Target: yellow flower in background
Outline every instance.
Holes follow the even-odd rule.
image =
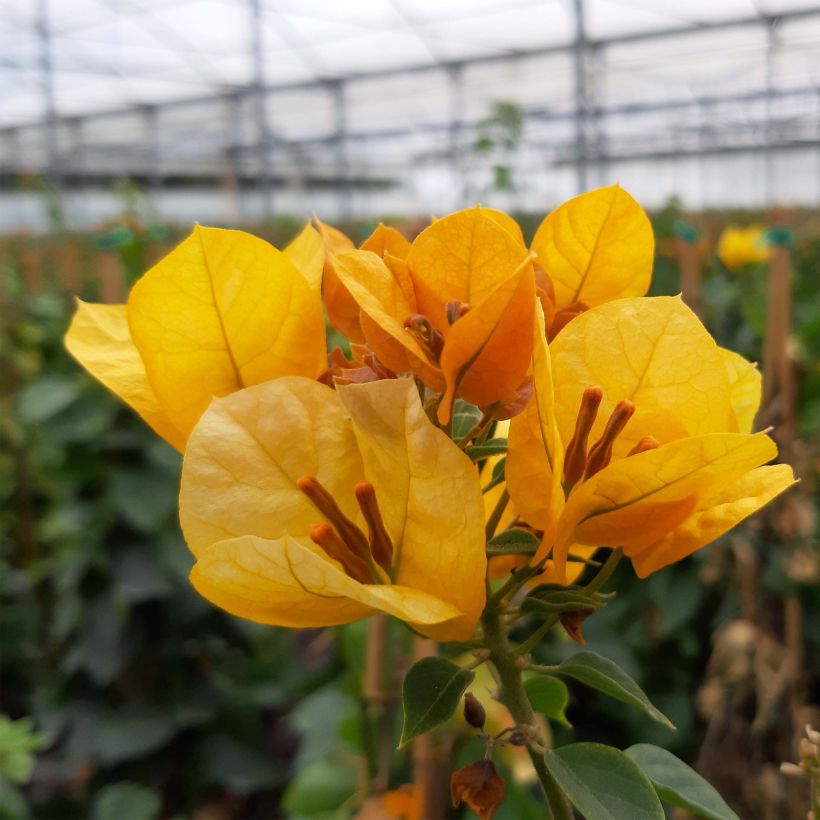
[[[512,420],[506,473],[510,496],[523,519],[546,534],[536,559],[552,554],[558,576],[563,580],[568,552],[573,545],[623,547],[641,578],[677,561],[716,539],[794,483],[793,471],[786,465],[764,466],[777,455],[776,444],[764,433],[750,433],[760,398],[760,378],[756,368],[741,357],[718,347],[695,315],[676,297],[617,299],[575,317],[550,344],[537,346],[534,364],[535,395],[526,411]]]
[[[751,225],[744,228],[733,226],[727,226],[722,233],[718,242],[717,254],[722,263],[731,271],[735,272],[746,266],[766,262],[769,258],[770,250],[766,240],[766,229],[760,225]]]
[[[584,193],[564,203],[547,216],[536,231],[531,245],[537,268],[548,278],[540,292],[549,338],[553,337],[572,318],[587,309],[615,299],[642,296],[648,291],[654,263],[654,237],[650,221],[638,203],[617,184]]]
[[[200,227],[135,283],[126,305],[80,303],[65,339],[68,350],[97,379],[140,414],[156,432],[181,452],[193,427],[214,396],[220,396],[283,375],[319,376],[327,366],[325,332],[320,293],[323,251],[317,232],[309,226],[282,252],[262,240],[239,231]]]
[[[346,623],[380,610],[406,621],[427,636],[443,641],[469,639],[484,605],[486,564],[480,484],[474,464],[447,436],[428,421],[412,379],[392,379],[332,389],[314,381],[293,377],[267,382],[214,401],[192,433],[185,453],[180,498],[180,517],[186,540],[197,560],[190,579],[202,596],[235,615],[260,622],[293,627],[316,627]]]
[[[438,418],[444,424],[450,417],[456,395],[480,407],[512,400],[527,375],[533,344],[534,270],[515,221],[498,212],[478,206],[437,220],[416,238],[404,259],[388,249],[380,255],[366,249],[337,254],[334,259],[335,271],[360,308],[365,339],[382,362],[396,372],[412,372],[434,390],[445,391]]]

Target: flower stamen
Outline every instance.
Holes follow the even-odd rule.
[[[329,557],[339,562],[350,577],[364,584],[372,583],[373,579],[370,568],[363,560],[353,553],[349,547],[340,537],[334,528],[326,522],[322,522],[311,525],[308,532],[310,539],[324,550]]]
[[[403,325],[405,330],[409,332],[421,345],[425,350],[432,361],[439,364],[444,344],[444,337],[441,332],[435,329],[427,317],[421,314],[411,314],[405,318]]]
[[[653,436],[649,435],[641,438],[627,454],[628,457],[644,452],[655,449],[659,446],[659,441]]]
[[[453,325],[457,320],[461,318],[469,312],[471,308],[469,304],[458,300],[454,300],[447,303],[445,309],[446,317],[449,325]]]
[[[611,459],[613,444],[635,412],[635,406],[630,400],[621,400],[616,406],[612,412],[601,437],[590,450],[587,459],[584,478],[587,479],[594,475],[608,465]]]
[[[386,529],[379,507],[374,487],[370,482],[359,482],[354,490],[359,506],[368,525],[370,554],[376,563],[389,574],[394,550],[392,539]]]
[[[361,560],[367,563],[370,558],[368,539],[357,525],[344,514],[329,491],[321,484],[315,476],[307,475],[298,479],[296,483],[299,490],[306,495],[315,506],[335,528],[342,540],[349,550]]]
[[[597,386],[591,386],[584,391],[576,422],[575,432],[566,450],[564,466],[564,484],[565,492],[569,492],[583,476],[587,461],[587,445],[589,434],[597,416],[598,409],[603,397],[603,390]]]

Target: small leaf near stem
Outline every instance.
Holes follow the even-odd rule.
[[[463,449],[467,447],[470,442],[480,437],[490,426],[494,420],[498,407],[497,403],[488,408],[483,414],[479,420],[469,432],[457,441],[458,446]]]

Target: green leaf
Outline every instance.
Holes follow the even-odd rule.
[[[457,441],[461,439],[469,433],[476,425],[482,419],[483,413],[479,408],[469,404],[458,398],[455,403],[452,421],[452,437]]]
[[[718,792],[701,776],[673,754],[665,749],[649,744],[637,744],[625,750],[625,754],[644,772],[653,784],[660,798],[665,802],[684,809],[697,816],[715,820],[739,820],[738,816],[725,802]]]
[[[78,399],[81,393],[81,385],[76,377],[54,374],[44,376],[23,388],[18,395],[17,406],[17,412],[21,421],[30,425],[42,424],[65,409],[71,404]]]
[[[585,610],[597,610],[604,606],[606,598],[598,594],[590,595],[586,593],[582,587],[575,586],[565,587],[558,585],[542,585],[532,590],[522,603],[521,609],[526,612],[556,614],[561,612]]]
[[[571,726],[565,715],[565,710],[569,701],[569,693],[565,684],[557,678],[546,675],[542,675],[535,677],[531,677],[524,681],[524,687],[533,709],[567,727]]]
[[[281,784],[284,779],[284,773],[279,766],[260,750],[246,746],[230,736],[224,735],[208,736],[198,750],[197,756],[201,777],[206,783],[222,786],[235,793],[248,794]]]
[[[291,781],[283,796],[282,805],[289,818],[327,816],[338,816],[338,811],[359,788],[357,774],[348,758],[333,757],[316,761],[302,771]]]
[[[404,679],[402,696],[403,702],[404,720],[399,748],[403,746],[415,737],[428,731],[447,720],[453,715],[464,692],[475,677],[474,671],[462,669],[451,662],[439,657],[422,658],[410,669]]]
[[[161,801],[157,794],[147,787],[135,783],[121,782],[105,786],[96,794],[92,803],[91,820],[156,820],[159,816],[161,808]]]
[[[588,820],[664,820],[665,815],[659,799],[647,777],[624,753],[614,748],[594,743],[577,743],[545,753],[545,762],[550,772],[567,795],[575,808]]]
[[[500,459],[493,467],[490,481],[482,488],[482,492],[486,492],[505,481],[506,456]]]
[[[44,747],[47,743],[46,735],[33,732],[31,720],[26,718],[13,721],[4,715],[0,715],[0,774],[6,775],[13,782],[21,784],[27,782],[34,766],[34,752]]]
[[[465,451],[472,460],[477,461],[485,459],[496,455],[505,454],[507,450],[507,439],[498,438],[496,439],[490,439],[482,444],[468,447]]]
[[[556,673],[569,676],[607,695],[637,708],[658,722],[670,729],[675,730],[674,724],[659,710],[655,707],[633,679],[619,666],[611,660],[588,651],[576,653],[563,661],[556,669]]]
[[[30,816],[29,810],[23,794],[12,781],[0,772],[0,820],[27,820]]]
[[[519,554],[534,555],[540,543],[538,538],[530,532],[522,529],[511,529],[497,535],[488,542],[487,549],[488,557]]]

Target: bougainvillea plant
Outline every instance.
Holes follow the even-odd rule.
[[[554,668],[533,663],[531,650],[558,622],[580,644],[583,620],[607,603],[604,586],[623,555],[642,578],[682,559],[716,539],[795,482],[790,466],[773,464],[777,447],[765,432],[752,432],[762,384],[756,366],[718,345],[680,298],[647,297],[655,249],[649,219],[629,195],[615,185],[578,196],[545,217],[528,249],[518,225],[504,213],[478,206],[435,220],[413,242],[383,225],[358,248],[338,230],[316,222],[282,251],[244,232],[201,227],[140,279],[124,306],[80,303],[65,343],[78,361],[184,455],[180,497],[181,528],[196,559],[190,581],[203,597],[238,617],[289,628],[330,627],[385,612],[424,637],[455,646],[449,657],[426,657],[411,667],[404,681],[404,744],[453,716],[481,666],[490,671],[498,699],[513,717],[514,725],[490,735],[484,706],[468,692],[463,716],[486,743],[486,756],[452,774],[452,798],[490,819],[504,798],[505,786],[492,761],[502,746],[525,747],[544,794],[547,817],[570,818],[574,807],[586,818],[664,818],[661,799],[713,819],[735,816],[712,788],[667,751],[643,743],[623,751],[590,742],[550,749],[536,713],[541,685],[566,675],[669,723],[621,668],[592,652],[578,652]],[[327,350],[325,318],[350,341],[346,350]]]

